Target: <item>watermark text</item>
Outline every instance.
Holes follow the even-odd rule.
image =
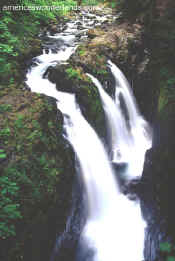
[[[83,9],[84,10],[97,10],[100,8],[97,6],[89,5],[89,6],[67,5],[48,6],[43,6],[33,5],[29,6],[17,5],[5,5],[2,7],[2,11],[78,11]]]

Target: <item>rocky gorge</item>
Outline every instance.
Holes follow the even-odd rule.
[[[80,34],[76,36],[78,42],[83,35],[84,37],[68,61],[64,63],[49,67],[44,76],[57,85],[58,90],[75,93],[83,114],[105,142],[104,113],[99,98],[99,94],[85,74],[90,73],[99,78],[109,94],[113,96],[113,79],[106,65],[109,59],[120,67],[130,82],[142,113],[153,126],[153,148],[147,152],[142,179],[128,186],[132,190],[140,196],[143,208],[143,214],[148,224],[147,234],[145,242],[145,259],[150,261],[159,260],[166,260],[167,256],[173,256],[173,245],[175,240],[173,203],[174,193],[174,150],[175,146],[173,137],[174,131],[174,108],[173,79],[174,54],[172,54],[174,38],[169,39],[168,32],[171,32],[173,25],[173,14],[171,4],[169,9],[163,8],[165,14],[157,15],[157,19],[148,18],[147,14],[133,19],[125,18],[120,14],[114,14],[112,10],[104,7],[93,14],[85,13],[84,18],[92,22],[86,30],[86,34],[82,34],[82,26],[83,22],[81,13],[78,23]],[[20,186],[19,193],[16,197],[16,202],[20,204],[20,210],[23,218],[22,222],[18,220],[15,224],[17,232],[15,238],[1,240],[2,248],[1,256],[2,260],[49,260],[52,251],[57,237],[63,233],[67,218],[71,210],[72,200],[72,187],[75,177],[75,159],[71,148],[62,137],[62,114],[57,111],[54,99],[46,97],[41,94],[31,93],[26,87],[25,83],[12,84],[10,89],[3,88],[0,99],[0,109],[3,114],[0,124],[1,150],[6,153],[6,157],[1,158],[1,171],[12,175],[15,182]],[[48,31],[44,29],[41,33],[42,45],[40,40],[34,40],[33,50],[27,58],[41,54],[42,48],[56,52],[63,42],[52,39],[49,43]],[[64,21],[60,27],[51,26],[49,30],[51,37],[67,29]],[[78,218],[81,199],[77,194],[74,198],[77,207],[73,216]],[[161,252],[159,245],[165,242],[172,243],[169,252]],[[75,229],[78,237],[81,227],[80,223]],[[77,13],[70,19],[76,21]],[[101,23],[99,26],[97,16],[101,18]],[[58,257],[58,260],[64,260],[64,256]],[[30,60],[28,64],[37,62],[34,60]],[[67,245],[71,242],[71,232]],[[71,46],[70,38],[66,44]],[[67,255],[72,258],[72,251]],[[150,22],[145,24],[144,19]],[[74,244],[69,249],[74,249]],[[77,190],[81,190],[81,185]]]

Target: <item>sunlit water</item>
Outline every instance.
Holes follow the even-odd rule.
[[[75,50],[76,46],[68,47],[55,53],[44,51],[42,55],[37,57],[36,66],[33,66],[27,73],[27,83],[32,92],[41,93],[56,99],[58,109],[63,113],[64,121],[65,137],[72,146],[78,158],[84,184],[86,189],[88,201],[88,213],[87,222],[81,234],[81,240],[94,249],[95,253],[91,261],[143,261],[144,237],[145,222],[142,217],[140,209],[139,201],[131,201],[120,192],[120,188],[117,182],[107,154],[105,149],[99,138],[93,129],[84,118],[76,102],[75,95],[61,92],[56,90],[56,86],[47,79],[43,78],[43,75],[49,66],[55,66],[57,61],[62,62],[66,61]],[[114,101],[110,98],[101,85],[93,76],[90,76],[93,81],[98,88],[106,115],[109,130],[109,134],[111,138],[110,143],[112,154],[112,160],[118,162],[124,161],[128,164],[127,177],[133,177],[141,175],[140,170],[143,166],[143,159],[142,166],[138,168],[137,163],[137,155],[138,151],[142,153],[141,158],[144,159],[145,150],[151,146],[145,141],[144,149],[139,151],[139,143],[142,138],[144,132],[140,126],[145,126],[146,122],[141,117],[136,107],[133,97],[129,90],[124,77],[116,66],[109,61],[109,65],[116,80],[116,97]],[[117,97],[118,90],[119,88],[125,100],[129,115],[129,129],[122,112],[119,99]],[[131,160],[130,153],[133,149],[136,153]]]

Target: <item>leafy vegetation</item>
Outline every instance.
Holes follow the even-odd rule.
[[[12,110],[12,106],[9,104],[0,104],[0,112],[3,113],[1,112],[11,111]]]
[[[0,8],[2,12],[0,28],[0,64],[1,82],[8,84],[13,83],[14,79],[19,78],[20,59],[22,55],[26,54],[26,50],[31,50],[31,40],[34,35],[37,35],[40,30],[41,26],[47,25],[51,22],[56,22],[58,17],[59,16],[64,14],[71,9],[72,6],[75,6],[76,2],[72,0],[61,1],[57,0],[53,2],[54,1],[48,0],[37,0],[33,1],[31,0],[15,1],[15,3],[9,0],[7,1],[2,1],[0,4]],[[22,6],[28,10],[22,10],[14,11],[12,6]],[[57,7],[57,9],[51,9],[52,6]],[[11,8],[8,11],[8,6]]]
[[[160,250],[163,254],[165,258],[164,260],[167,261],[175,261],[174,253],[175,247],[171,244],[167,242],[163,243],[161,243],[160,246]]]
[[[67,67],[66,72],[68,76],[68,78],[73,78],[81,80],[80,73],[75,69],[71,67],[69,68],[68,69]]]
[[[61,200],[61,195],[65,190],[68,195],[67,189],[62,184],[60,189],[60,184],[64,171],[65,178],[66,170],[65,163],[70,156],[70,152],[65,149],[61,133],[61,126],[55,106],[47,101],[47,98],[33,94],[27,91],[16,90],[12,88],[9,91],[9,95],[12,106],[6,106],[2,103],[2,111],[6,117],[1,112],[0,117],[0,122],[1,126],[0,135],[0,194],[1,198],[0,209],[0,242],[4,247],[2,256],[2,260],[6,260],[6,256],[10,260],[17,261],[26,259],[31,249],[26,242],[33,241],[36,236],[33,230],[35,226],[39,227],[41,224],[45,224],[43,231],[48,227],[46,223],[50,212],[54,205],[58,205],[58,199]],[[22,108],[18,113],[19,104],[15,102],[22,98],[27,107]],[[49,252],[53,246],[53,242],[48,238],[48,251]],[[72,172],[68,171],[70,181]],[[61,212],[60,217],[65,214],[62,208],[63,215]],[[58,224],[61,220],[58,217]],[[28,252],[25,255],[26,247]],[[52,239],[56,239],[53,234]],[[0,101],[3,102],[3,96]],[[67,186],[71,192],[68,183]],[[55,211],[58,211],[56,206]],[[27,102],[31,99],[30,103]]]
[[[26,10],[20,11],[8,10],[4,10],[4,6],[38,6],[42,7],[47,6],[65,6],[69,7],[74,6],[77,2],[70,0],[63,1],[39,0],[31,1],[33,0],[13,1],[9,0],[0,2],[1,15],[0,32],[0,79],[1,83],[0,112],[0,193],[1,200],[0,205],[0,244],[3,245],[3,251],[0,255],[0,259],[5,260],[5,258],[15,261],[23,260],[24,256],[25,248],[21,246],[25,240],[33,240],[34,236],[31,231],[27,231],[36,223],[40,224],[42,219],[47,223],[49,208],[58,202],[57,190],[59,186],[60,177],[65,169],[63,162],[64,155],[66,155],[65,163],[70,154],[65,152],[62,142],[60,125],[57,120],[57,113],[52,104],[48,103],[41,95],[33,95],[26,91],[20,91],[20,85],[16,83],[22,79],[21,74],[26,57],[30,57],[40,52],[40,42],[36,38],[42,27],[46,27],[51,23],[58,23],[59,17],[65,14],[70,8],[55,10]],[[24,108],[19,104],[25,104]],[[4,95],[8,95],[4,100]],[[40,218],[37,222],[38,215]]]
[[[2,128],[4,129],[0,130],[0,137],[2,138],[6,138],[10,136],[10,131],[11,133],[10,128],[6,127],[7,128]]]
[[[159,111],[161,111],[164,107],[166,105],[169,103],[171,103],[175,98],[175,71],[170,68],[166,66],[160,69],[160,87],[159,104]]]
[[[2,149],[0,149],[0,159],[5,159],[7,156],[4,150]]]
[[[0,205],[0,238],[4,239],[9,236],[13,236],[15,235],[15,231],[14,220],[20,219],[22,218],[21,214],[19,210],[19,205],[17,202],[17,197],[19,188],[15,182],[11,180],[8,176],[3,176],[1,177],[0,178],[0,194],[1,198]],[[4,150],[0,150],[0,158],[2,158],[2,156],[6,157],[6,154],[2,151]]]
[[[80,48],[79,53],[79,55],[82,56],[85,54],[85,50],[81,50]]]

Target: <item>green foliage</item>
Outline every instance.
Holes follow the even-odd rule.
[[[79,50],[79,55],[82,56],[85,54],[85,50]]]
[[[2,149],[0,149],[0,159],[5,159],[7,156],[4,150]]]
[[[66,71],[69,78],[73,78],[81,80],[80,74],[79,74],[77,70],[76,70],[71,67],[69,68],[67,68]]]
[[[175,97],[175,73],[173,68],[173,70],[170,68],[166,66],[165,66],[161,68],[160,73],[160,82],[161,86],[160,86],[164,91],[164,93],[168,100],[174,99]]]
[[[158,112],[162,111],[165,106],[168,102],[168,98],[167,98],[165,89],[161,88],[160,90],[158,102]]]
[[[15,234],[15,227],[13,223],[13,220],[21,219],[21,214],[19,210],[19,205],[15,200],[18,194],[18,189],[19,189],[16,183],[11,180],[10,179],[10,178],[6,176],[2,176],[1,178],[0,176],[0,194],[1,198],[0,205],[0,238],[6,238],[10,236],[14,236]]]
[[[165,261],[175,261],[175,258],[174,253],[175,247],[171,244],[167,242],[163,242],[165,243],[161,243],[160,246],[160,251],[164,254],[165,258]]]
[[[116,8],[117,4],[116,2],[111,2],[111,8]]]
[[[11,111],[12,109],[12,105],[8,104],[0,104],[0,110],[1,114],[3,112]]]
[[[172,250],[172,245],[170,243],[166,242],[165,243],[161,243],[160,246],[160,250],[163,252],[170,253]]]
[[[6,77],[9,74],[8,71],[13,69],[15,65],[15,62],[13,61],[13,57],[16,57],[18,54],[15,50],[16,45],[17,47],[18,42],[17,38],[13,33],[9,31],[9,27],[12,26],[13,28],[14,23],[15,23],[12,18],[12,14],[9,12],[4,12],[1,19],[0,30],[0,62],[1,64],[0,69],[0,73],[4,73]],[[8,61],[12,60],[11,61],[11,62]]]
[[[175,257],[171,256],[169,256],[168,258],[167,256],[167,261],[175,261]]]
[[[102,3],[104,3],[104,0],[99,0],[101,1],[97,0],[83,0],[82,3],[82,5],[89,6],[94,6],[99,4],[99,2]]]
[[[107,71],[102,69],[101,69],[97,71],[97,74],[106,75],[107,75]]]
[[[7,128],[2,128],[4,129],[0,130],[0,137],[1,137],[4,138],[2,137],[6,138],[10,136],[10,128],[6,127]]]
[[[27,106],[33,110],[22,110],[17,115],[15,104],[12,112],[9,110],[10,106],[0,106],[6,117],[1,114],[1,123],[0,138],[1,142],[0,153],[0,160],[3,164],[0,165],[0,195],[1,199],[0,208],[0,238],[6,239],[6,243],[14,236],[13,242],[20,240],[21,227],[29,228],[33,219],[36,220],[39,210],[42,214],[42,216],[46,216],[51,205],[51,201],[53,205],[57,199],[57,195],[56,191],[60,174],[64,171],[63,160],[63,154],[59,145],[58,133],[60,126],[58,126],[56,108],[42,97],[36,97],[36,101],[34,99],[32,104]],[[8,158],[8,161],[2,161]],[[15,258],[11,260],[17,260]],[[13,105],[14,103],[12,98]]]
[[[24,115],[18,115],[17,119],[14,123],[14,125],[16,129],[20,129],[24,127]]]
[[[2,11],[0,27],[0,64],[1,82],[3,81],[4,84],[8,84],[13,82],[14,77],[16,77],[18,73],[17,72],[20,67],[19,61],[19,57],[29,49],[30,45],[30,39],[36,35],[37,35],[42,25],[46,25],[50,23],[50,21],[55,22],[57,21],[57,17],[61,15],[65,15],[72,7],[76,5],[76,2],[72,0],[61,1],[57,0],[53,1],[49,0],[24,0],[22,1],[16,1],[15,4],[8,1],[0,3],[0,9],[3,8],[3,5],[7,6],[11,6],[11,9],[6,11]],[[16,6],[17,5],[27,7],[33,7],[28,10],[13,11],[13,5]],[[53,6],[58,8],[57,9],[52,8]]]
[[[118,5],[117,1],[113,0],[111,1],[109,1],[107,2],[109,7],[113,9],[116,9],[117,7],[117,3]]]

